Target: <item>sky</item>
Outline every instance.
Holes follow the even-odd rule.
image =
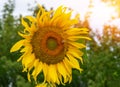
[[[101,29],[103,24],[107,23],[107,22],[110,18],[110,16],[114,16],[116,15],[113,8],[112,7],[108,7],[105,3],[101,3],[100,0],[92,0],[94,1],[93,6],[94,4],[94,8],[92,9],[88,9],[89,1],[91,0],[15,0],[15,11],[13,13],[14,16],[19,16],[21,13],[23,16],[32,15],[32,12],[28,11],[28,9],[29,8],[34,7],[38,4],[43,5],[45,6],[47,10],[51,10],[50,9],[52,6],[54,10],[55,9],[60,6],[62,5],[70,8],[74,10],[73,14],[75,14],[79,13],[82,21],[84,18],[85,13],[89,10],[93,11],[93,14],[92,14],[90,19],[88,20],[92,21],[90,23],[92,24],[90,24],[93,28],[98,29],[98,28]],[[8,1],[9,0],[0,0],[0,12],[3,8],[4,3]],[[0,13],[0,17],[2,15],[1,11]],[[29,3],[30,6],[28,7],[28,5]]]
[[[13,14],[13,15],[18,16],[19,14],[26,15],[31,15],[31,12],[27,11],[28,7],[28,4],[30,4],[30,7],[34,7],[38,4],[43,5],[48,9],[46,10],[50,10],[51,6],[52,7],[55,9],[59,6],[63,5],[64,6],[69,7],[73,9],[75,9],[73,10],[77,13],[83,13],[81,15],[82,17],[85,13],[87,9],[88,3],[89,5],[89,0],[74,0],[76,1],[72,0],[15,0],[15,10]],[[0,10],[2,10],[2,8],[5,2],[7,2],[7,0],[0,0]]]

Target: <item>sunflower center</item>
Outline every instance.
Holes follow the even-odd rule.
[[[51,56],[57,56],[63,49],[63,45],[61,36],[55,32],[51,31],[48,32],[44,34],[46,35],[44,35],[42,41],[41,39],[42,50],[46,53]]]
[[[33,54],[34,52],[36,57],[37,58],[44,63],[51,64],[55,64],[60,62],[64,59],[65,55],[65,51],[66,51],[64,44],[62,41],[63,41],[63,39],[61,35],[59,30],[61,29],[51,28],[44,28],[42,29],[38,29],[38,31],[34,33],[34,34],[31,41],[32,46],[33,50]]]
[[[50,37],[49,39],[48,37],[47,43],[48,44],[46,44],[48,49],[53,50],[55,50],[57,47],[58,46],[57,41],[55,38]]]

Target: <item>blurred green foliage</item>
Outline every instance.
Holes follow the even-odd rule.
[[[84,50],[85,54],[83,57],[84,59],[84,64],[81,64],[81,67],[85,70],[81,73],[80,74],[77,70],[73,70],[73,79],[71,83],[64,86],[63,85],[57,86],[60,87],[120,87],[120,43],[120,38],[119,34],[117,37],[118,32],[120,32],[117,28],[116,26],[115,28],[108,26],[104,26],[104,31],[102,36],[100,36],[96,31],[94,34],[92,30],[90,35],[92,39],[92,41],[87,42],[87,51]],[[14,8],[14,1],[10,0],[8,0],[8,3],[5,3],[3,9],[2,13],[2,18],[0,18],[0,87],[34,87],[34,85],[33,83],[29,83],[27,79],[27,74],[22,72],[22,64],[15,61],[19,58],[20,54],[18,52],[12,53],[9,52],[11,47],[15,43],[20,39],[21,39],[17,34],[18,31],[22,31],[20,30],[24,28],[21,25],[20,21],[21,15],[19,18],[15,18],[13,15]],[[117,30],[117,32],[114,32],[113,34],[113,29]],[[97,42],[96,40],[97,38]]]

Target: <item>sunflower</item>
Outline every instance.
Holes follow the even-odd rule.
[[[82,69],[80,68],[79,61],[80,60],[82,64],[83,62],[82,57],[83,53],[81,50],[81,49],[86,47],[83,43],[79,43],[78,40],[82,39],[86,39],[91,40],[89,39],[91,38],[87,37],[88,31],[88,29],[84,28],[75,28],[74,25],[78,23],[78,19],[75,17],[76,18],[71,18],[72,12],[65,7],[61,6],[56,9],[56,11],[46,11],[43,7],[39,6],[40,9],[39,10],[36,16],[37,17],[27,16],[21,19],[21,22],[24,27],[25,28],[23,32],[18,32],[18,33],[23,39],[19,41],[11,48],[10,52],[14,52],[18,50],[22,53],[22,56],[16,61],[22,61],[23,69],[24,72],[25,70],[28,74],[28,79],[30,82],[32,77],[34,79],[37,84],[38,80],[38,76],[41,72],[44,76],[44,80],[42,84],[46,85],[46,83],[53,84],[53,85],[58,84],[64,84],[68,82],[70,83],[72,79],[72,70],[73,68],[79,70],[81,73]]]

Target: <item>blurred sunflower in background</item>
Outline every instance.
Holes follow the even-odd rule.
[[[79,60],[83,63],[82,57],[83,53],[80,49],[87,47],[82,43],[76,42],[81,39],[86,39],[91,40],[89,39],[91,38],[87,37],[88,33],[88,29],[84,28],[76,28],[73,26],[79,22],[77,18],[76,17],[72,19],[71,17],[72,13],[72,11],[70,11],[65,7],[61,6],[56,9],[56,11],[47,11],[42,7],[40,5],[39,9],[40,8],[36,16],[37,17],[27,16],[21,19],[22,24],[25,28],[22,34],[21,32],[17,33],[22,37],[24,38],[16,43],[11,49],[10,52],[14,52],[18,50],[22,53],[22,56],[16,61],[22,61],[23,68],[25,68],[22,70],[28,72],[28,80],[31,81],[32,76],[33,78],[37,84],[40,84],[37,87],[45,87],[49,85],[50,87],[53,86],[61,84],[61,83],[64,84],[68,82],[70,83],[72,79],[72,69],[74,68],[80,71],[81,73],[82,69],[80,67],[78,59]],[[42,72],[44,76],[44,80],[41,84],[37,83],[38,81],[38,75]],[[27,19],[28,21],[24,20]]]

